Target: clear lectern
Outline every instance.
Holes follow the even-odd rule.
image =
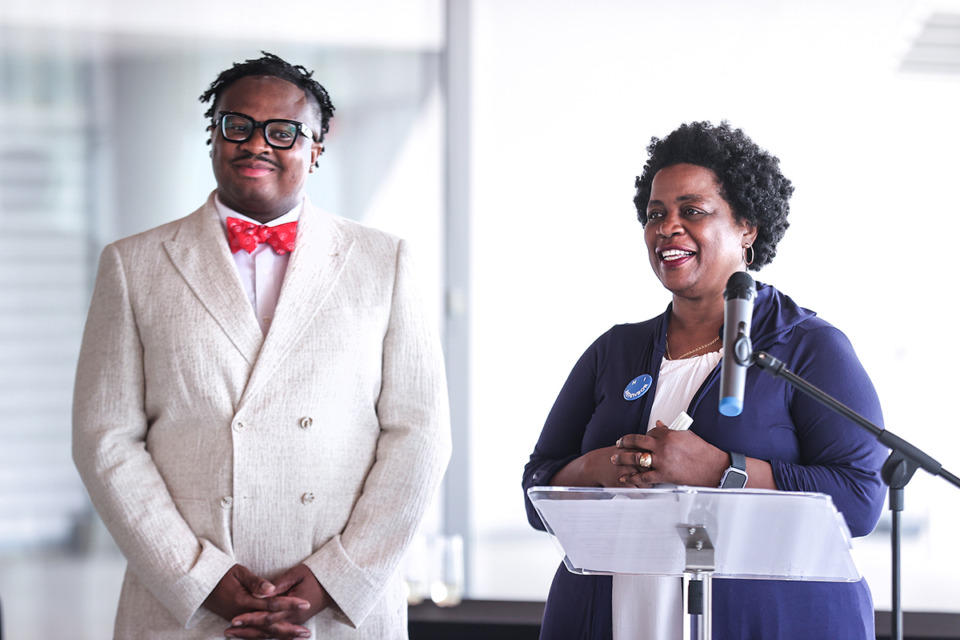
[[[711,638],[711,581],[712,577],[790,580],[857,581],[861,578],[850,554],[851,536],[844,520],[826,494],[743,489],[738,490],[675,486],[650,489],[622,489],[550,487],[532,487],[527,491],[538,513],[563,554],[566,567],[573,573],[675,576],[684,579],[685,639],[706,640]]]

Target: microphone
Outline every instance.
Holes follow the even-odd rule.
[[[738,271],[731,275],[724,291],[724,317],[723,354],[721,364],[721,384],[719,410],[722,415],[731,417],[740,415],[742,411],[746,372],[751,363],[752,349],[750,332],[756,288],[753,278],[745,272]]]

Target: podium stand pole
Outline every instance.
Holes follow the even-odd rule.
[[[686,612],[683,631],[683,640],[712,640],[712,572],[697,572],[693,573],[685,573],[683,577],[684,589],[684,608]]]
[[[712,579],[715,568],[715,550],[704,525],[679,525],[677,531],[684,543],[686,568],[683,575],[684,603],[685,612],[683,630],[684,640],[712,640]]]

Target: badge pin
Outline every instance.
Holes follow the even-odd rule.
[[[648,391],[652,384],[652,377],[648,374],[643,374],[630,381],[624,390],[623,395],[624,399],[628,401],[633,401],[643,396]]]

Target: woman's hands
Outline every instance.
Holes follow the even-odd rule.
[[[623,472],[621,486],[647,488],[654,484],[663,483],[692,486],[718,487],[725,471],[730,465],[729,453],[717,448],[690,431],[673,431],[658,419],[657,426],[645,435],[637,434],[626,435],[618,441],[611,459],[612,465]],[[764,460],[747,457],[748,487],[761,489],[778,490],[770,463]],[[640,457],[645,452],[650,454],[650,466],[645,468],[640,465]]]
[[[646,488],[659,483],[670,483],[680,485],[718,487],[724,471],[729,465],[729,457],[727,453],[708,443],[691,431],[673,431],[658,419],[657,426],[646,434],[629,434],[619,440],[609,460],[620,474],[620,486],[628,486]],[[641,458],[645,453],[649,454],[649,467],[643,467]]]
[[[724,472],[730,465],[729,453],[710,444],[691,431],[669,429],[663,422],[658,420],[657,425],[646,434],[631,434],[623,436],[615,446],[596,449],[572,461],[552,477],[551,484],[556,486],[593,487],[625,487],[648,488],[660,483],[669,483],[688,486],[718,487]],[[769,462],[747,457],[748,486],[752,488],[777,489]],[[650,454],[650,467],[641,466],[641,456]]]
[[[551,484],[557,486],[602,487],[620,487],[629,486],[620,481],[625,473],[624,469],[610,462],[612,457],[620,451],[615,445],[591,451],[572,461],[553,476]]]

